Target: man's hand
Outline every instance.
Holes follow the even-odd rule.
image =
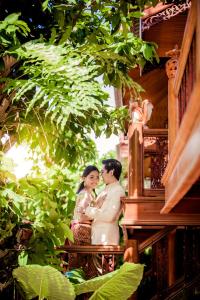
[[[95,202],[95,207],[100,208],[101,208],[106,197],[106,194],[103,195],[98,197],[97,196],[96,204]]]

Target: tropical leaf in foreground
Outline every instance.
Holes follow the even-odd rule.
[[[19,267],[13,271],[13,276],[21,286],[26,295],[27,299],[31,299],[38,296],[39,300],[44,298],[50,300],[75,300],[75,295],[73,285],[69,281],[69,280],[58,271],[52,267],[48,266],[30,265]]]
[[[111,279],[107,281],[99,288],[98,288],[90,298],[90,300],[103,300],[107,299],[112,300],[120,299],[121,300],[125,300],[129,298],[136,290],[142,278],[143,274],[144,265],[138,264],[129,263],[125,263],[114,275]]]
[[[76,295],[79,295],[84,293],[93,292],[95,291],[112,278],[120,271],[118,270],[116,270],[114,271],[101,276],[97,277],[94,278],[74,285]]]

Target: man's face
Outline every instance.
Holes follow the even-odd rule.
[[[109,172],[105,169],[105,165],[103,165],[101,172],[102,177],[105,184],[108,184],[112,182],[113,180],[113,170],[110,170]]]

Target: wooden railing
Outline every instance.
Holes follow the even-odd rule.
[[[181,123],[184,115],[186,111],[188,103],[189,103],[193,88],[196,77],[196,34],[194,31],[187,60],[182,78],[180,88],[178,94],[178,107],[179,127]]]
[[[169,162],[165,171],[162,181],[165,186],[166,196],[166,203],[161,212],[164,213],[168,213],[176,206],[198,178],[200,174],[200,92],[200,25],[197,16],[200,11],[200,2],[194,0],[189,14],[185,31],[180,55],[178,63],[177,73],[174,82],[173,91],[170,87],[170,95],[169,102],[177,101],[177,106],[175,102],[174,107],[176,116],[172,119],[169,113],[169,129],[170,153]],[[193,63],[193,67],[189,70],[188,64]],[[180,106],[178,102],[181,102],[182,107],[180,112],[179,110]],[[180,126],[177,126],[177,120],[180,120]],[[171,133],[174,127],[177,131]],[[195,51],[195,38],[197,46]],[[192,78],[196,80],[192,83]]]

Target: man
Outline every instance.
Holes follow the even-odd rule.
[[[106,186],[103,192],[98,196],[97,201],[98,205],[95,207],[91,207],[91,206],[86,209],[86,215],[92,219],[92,228],[91,239],[93,245],[119,245],[119,232],[118,221],[120,214],[121,210],[121,206],[120,197],[124,196],[125,194],[124,190],[120,184],[119,181],[122,169],[121,163],[115,159],[108,159],[103,161],[102,160],[103,167],[101,172],[103,180]],[[100,199],[104,199],[102,205],[99,205]]]

